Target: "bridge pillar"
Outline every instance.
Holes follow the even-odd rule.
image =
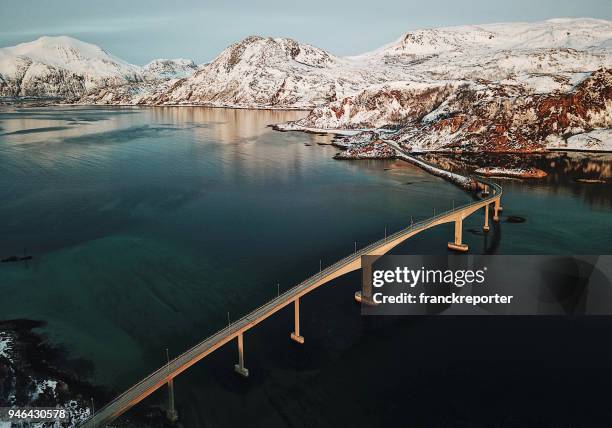
[[[455,221],[455,225],[454,242],[448,242],[448,248],[452,250],[463,252],[468,251],[468,246],[462,243],[462,217],[457,217]]]
[[[172,378],[167,381],[168,389],[168,407],[166,415],[170,422],[175,422],[178,420],[178,416],[177,412],[175,408],[174,393],[173,380]]]
[[[354,293],[354,298],[356,302],[364,304],[371,306],[376,306],[377,304],[372,297],[372,286],[371,281],[364,281],[363,285],[361,290]],[[363,278],[372,278],[372,264],[367,264],[362,266],[363,274]]]
[[[238,364],[235,364],[234,368],[237,373],[245,377],[249,377],[249,371],[244,366],[244,354],[243,339],[243,335],[241,332],[237,337],[238,349],[239,357]]]
[[[494,215],[493,220],[496,222],[500,221],[499,220],[499,214],[498,214],[502,209],[500,205],[500,200],[499,198],[495,200],[494,207]]]
[[[488,221],[489,215],[489,204],[486,204],[485,207],[485,217],[483,229],[484,232],[488,232],[490,230],[489,225],[489,219]]]
[[[291,339],[298,343],[303,344],[304,342],[304,337],[300,335],[300,329],[299,306],[299,298],[297,298],[294,302],[294,317],[295,321],[294,332],[290,334]]]

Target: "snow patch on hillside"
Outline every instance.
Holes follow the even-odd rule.
[[[49,393],[53,398],[57,397],[56,389],[58,382],[54,380],[46,380],[40,381],[34,380],[35,384],[35,389],[32,395],[31,400],[33,401],[37,399],[41,394],[45,393]]]
[[[587,18],[563,18],[537,22],[503,23],[420,29],[408,32],[395,41],[376,50],[353,58],[360,59],[369,59],[373,57],[412,56],[423,56],[458,53],[463,54],[478,51],[488,50],[493,51],[536,49],[555,49],[559,48],[584,49],[601,47],[612,39],[612,30],[610,21]]]
[[[0,96],[13,97],[57,97],[68,101],[72,101],[95,92],[100,97],[100,92],[107,91],[115,92],[111,98],[116,98],[116,92],[130,95],[142,91],[144,82],[162,85],[166,80],[186,77],[193,73],[197,68],[192,61],[182,59],[168,60],[155,60],[143,67],[131,64],[112,55],[98,46],[65,36],[42,37],[34,41],[0,49]]]
[[[31,42],[23,43],[15,46],[0,49],[0,57],[3,63],[15,57],[26,58],[35,63],[52,67],[64,69],[72,73],[90,76],[90,79],[114,77],[119,75],[127,77],[136,75],[140,71],[138,67],[128,63],[110,54],[98,46],[65,36],[49,37],[45,36]],[[1,67],[0,72],[5,72]]]
[[[400,81],[370,86],[354,95],[315,109],[305,118],[295,122],[293,126],[307,128],[332,129],[357,129],[391,127],[399,127],[418,120],[442,102],[454,89],[455,83],[446,81],[432,82],[406,81]]]
[[[336,57],[321,49],[286,38],[267,38],[256,36],[251,36],[227,48],[210,63],[202,66],[194,75],[167,89],[158,91],[150,96],[145,102],[153,104],[172,104],[225,106],[255,108],[264,107],[289,108],[311,108],[337,99],[368,85],[377,83],[385,79],[385,73],[375,76],[368,70],[358,67],[349,61]]]
[[[608,128],[574,135],[566,139],[559,137],[549,139],[548,143],[546,147],[551,150],[584,151],[597,151],[612,152],[612,129]]]
[[[197,65],[192,60],[181,58],[175,59],[156,59],[147,64],[142,68],[142,72],[147,79],[169,79],[184,78],[193,74],[197,69]]]
[[[12,358],[11,354],[12,344],[12,338],[5,332],[0,332],[0,356],[4,357],[8,359],[12,362],[11,358]]]

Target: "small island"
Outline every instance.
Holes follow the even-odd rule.
[[[484,167],[474,170],[475,174],[488,177],[500,177],[515,178],[536,179],[545,178],[548,174],[544,171],[535,167],[525,168],[513,168],[491,167]]]

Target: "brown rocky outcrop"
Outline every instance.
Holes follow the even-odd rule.
[[[461,88],[447,100],[434,117],[422,122],[419,126],[406,127],[395,138],[407,148],[415,150],[448,151],[523,152],[545,151],[547,139],[554,137],[560,138],[569,135],[586,132],[596,129],[612,127],[612,69],[602,69],[593,73],[576,86],[572,92],[540,95],[527,94],[512,88],[499,88],[465,86]]]

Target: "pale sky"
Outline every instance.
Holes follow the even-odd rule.
[[[396,39],[409,30],[426,27],[518,21],[535,21],[558,17],[589,17],[612,20],[612,0],[367,0],[308,0],[304,1],[280,0],[256,1],[240,0],[218,1],[184,0],[0,0],[0,48],[35,39],[43,35],[67,35],[99,45],[114,55],[136,64],[143,64],[155,58],[189,58],[201,63],[211,60],[228,45],[250,35],[288,37],[320,47],[340,56],[359,54],[379,47]]]

